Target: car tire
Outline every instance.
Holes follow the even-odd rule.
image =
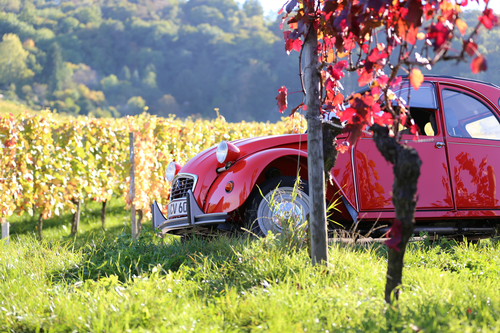
[[[295,177],[287,176],[282,176],[270,179],[257,186],[252,192],[248,198],[244,213],[245,227],[254,234],[261,237],[266,236],[270,230],[274,233],[280,233],[283,229],[281,225],[282,218],[291,217],[295,219],[294,227],[302,226],[307,222],[306,220],[310,210],[310,201],[308,193],[309,186],[307,181],[301,180],[298,188],[294,194]],[[295,194],[295,201],[292,200]]]

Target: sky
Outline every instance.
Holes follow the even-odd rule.
[[[286,1],[287,0],[259,0],[262,5],[266,14],[271,14],[279,11]],[[480,4],[478,5],[475,0],[469,0],[469,4],[466,9],[484,9],[484,4],[483,0],[480,0]],[[500,0],[490,0],[489,8],[493,9],[495,13],[500,14]],[[246,0],[236,0],[240,3],[244,3]]]

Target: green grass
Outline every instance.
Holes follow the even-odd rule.
[[[262,331],[283,332],[413,332],[420,329],[426,332],[498,332],[500,316],[500,244],[489,239],[476,246],[443,241],[434,244],[423,242],[411,244],[406,259],[403,291],[400,301],[391,306],[383,302],[387,252],[385,247],[380,245],[355,246],[339,244],[330,246],[330,266],[311,267],[306,249],[287,253],[276,238],[258,239],[221,237],[209,242],[197,238],[181,243],[176,237],[167,238],[164,243],[152,233],[146,221],[145,231],[137,242],[132,242],[124,223],[128,218],[124,207],[113,201],[108,213],[108,231],[101,231],[99,204],[88,204],[82,217],[82,231],[74,240],[68,236],[71,215],[46,222],[45,241],[37,242],[33,233],[35,221],[29,218],[12,220],[12,238],[9,246],[0,242],[0,332],[7,332],[185,332],[258,332]]]

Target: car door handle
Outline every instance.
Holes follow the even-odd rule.
[[[436,142],[435,146],[438,148],[441,148],[445,146],[445,143],[443,142]]]

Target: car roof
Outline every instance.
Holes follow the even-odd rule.
[[[427,75],[424,75],[424,80],[433,82],[440,81],[447,81],[454,80],[462,82],[467,81],[465,82],[477,83],[491,86],[500,89],[500,86],[495,85],[495,84],[475,79],[446,75],[425,74]],[[404,78],[408,78],[408,75],[404,75],[406,76],[401,76]]]
[[[500,86],[495,85],[495,84],[479,80],[468,78],[453,76],[448,75],[444,75],[426,74],[424,77],[424,81],[433,82],[450,82],[460,84],[466,82],[476,84],[481,84],[500,89]],[[365,86],[360,89],[351,93],[346,97],[346,101],[351,95],[358,93],[363,93],[370,89],[369,87]],[[401,77],[404,79],[408,79],[408,75],[402,75]]]
[[[492,83],[474,79],[454,76],[444,75],[438,75],[428,74],[423,77],[426,82],[437,83],[443,83],[455,85],[461,87],[472,90],[481,95],[489,101],[491,105],[498,111],[500,106],[500,87]],[[354,94],[358,93],[362,94],[368,90],[369,90],[369,86],[365,86],[360,89],[351,93],[345,97],[344,102],[347,102]],[[405,76],[400,76],[404,79],[408,79],[408,75],[403,75]]]

